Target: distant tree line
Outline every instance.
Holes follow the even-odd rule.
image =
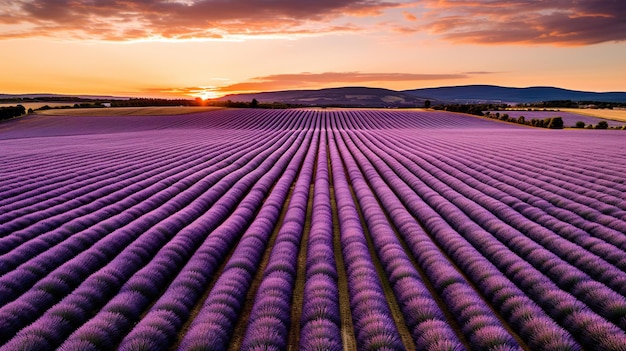
[[[257,102],[259,101],[253,98],[250,102],[237,101],[225,100],[227,101],[217,100],[213,100],[206,102],[206,105],[213,106],[225,107],[240,108],[253,108],[276,109],[284,109],[291,108],[302,107],[302,105],[291,104],[281,103],[282,102],[263,103]]]
[[[457,112],[487,117],[493,119],[541,128],[556,129],[564,129],[564,123],[562,117],[552,117],[541,119],[526,119],[523,115],[516,118],[511,117],[507,114],[498,112],[492,113],[488,110],[504,110],[510,107],[508,104],[493,104],[458,104],[438,105],[433,107],[433,109],[453,112]],[[599,129],[626,129],[626,125],[617,127],[609,128],[607,121],[601,121],[596,125],[586,125],[581,121],[576,123],[576,128]],[[609,103],[618,108],[618,103]],[[526,108],[530,111],[533,111],[533,108]]]
[[[498,112],[494,113],[488,111],[484,113],[485,118],[486,117],[503,121],[536,127],[540,128],[557,129],[563,129],[564,125],[562,117],[550,117],[542,119],[533,119],[527,120],[524,116],[520,116],[517,118],[510,117],[506,112],[502,114]]]
[[[4,120],[25,115],[26,111],[25,107],[21,105],[16,106],[0,107],[0,120]]]
[[[245,102],[226,100],[227,101],[213,100],[204,101],[199,98],[194,100],[188,99],[170,99],[148,98],[132,98],[127,100],[118,100],[106,101],[106,103],[112,107],[137,107],[160,106],[213,106],[243,108],[257,108],[280,109],[292,108],[297,107],[301,107],[300,105],[288,104],[276,102],[270,103],[260,103],[255,99],[249,102]],[[87,101],[65,106],[59,106],[51,107],[47,105],[41,107],[37,110],[61,109],[80,108],[100,108],[105,107],[105,101]]]
[[[488,111],[483,114],[486,117],[503,121],[521,124],[535,127],[553,129],[564,129],[564,123],[561,117],[550,117],[542,119],[533,119],[527,120],[524,116],[520,116],[517,118],[513,118],[505,113],[502,114],[498,112],[492,113]],[[622,129],[626,130],[626,125],[613,127],[609,127],[608,122],[604,121],[599,121],[595,126],[591,124],[587,125],[582,121],[578,121],[573,128],[600,129]]]
[[[45,105],[36,110],[64,109],[79,108],[101,108],[109,106],[112,107],[137,107],[160,106],[199,106],[202,104],[194,100],[186,99],[169,99],[147,98],[133,98],[125,100],[116,100],[88,101],[77,103],[73,105],[58,106],[52,107]]]
[[[0,99],[0,103],[13,103],[20,104],[27,103],[50,102],[92,102],[97,100],[90,98],[85,98],[69,96],[44,96],[42,97],[30,97],[8,98],[4,98]]]
[[[433,107],[433,109],[470,114],[480,116],[485,116],[483,111],[494,110],[501,110],[505,109],[510,106],[506,104],[495,104],[489,103],[487,104],[455,104],[437,105]]]
[[[132,98],[127,100],[116,100],[110,101],[111,107],[137,107],[160,106],[200,106],[202,103],[200,99],[195,100],[189,99],[172,99],[150,98]]]
[[[592,124],[588,124],[586,125],[584,121],[579,121],[575,124],[574,128],[585,129],[617,129],[626,130],[626,124],[619,126],[609,126],[608,122],[606,121],[599,121],[595,126]]]
[[[518,105],[519,107],[540,108],[574,108],[589,107],[601,109],[626,108],[626,103],[620,102],[612,102],[590,101],[583,101],[561,100],[549,100],[551,101],[546,101],[534,103],[522,104]]]
[[[76,103],[72,105],[58,106],[52,107],[48,105],[41,106],[37,110],[63,109],[82,108],[102,108],[107,106],[114,107],[138,107],[161,106],[216,106],[221,107],[250,108],[281,109],[303,107],[302,105],[290,104],[277,102],[267,103],[261,103],[254,99],[249,102],[234,101],[228,100],[224,101],[218,100],[203,100],[199,98],[194,100],[188,99],[170,99],[148,98],[132,98],[125,100],[117,100],[85,101]]]
[[[52,107],[48,105],[44,105],[34,110],[46,111],[44,110],[62,109],[83,108],[102,108],[106,106],[101,103],[103,102],[83,102],[81,103],[77,103],[73,105],[52,106]]]
[[[510,106],[506,104],[453,104],[449,105],[439,105],[434,107],[434,109],[471,114],[473,115],[482,116],[507,122],[520,124],[534,127],[554,129],[563,129],[563,121],[561,117],[553,117],[542,119],[534,119],[528,120],[523,116],[516,118],[511,118],[507,113],[501,114],[498,112],[492,113],[487,110],[494,110],[505,109]]]

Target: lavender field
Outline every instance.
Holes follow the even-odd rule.
[[[453,113],[369,110],[286,110],[224,109],[189,115],[92,117],[30,116],[0,125],[0,350],[588,350],[626,350],[626,139],[621,131],[536,129]]]

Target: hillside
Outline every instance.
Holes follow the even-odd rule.
[[[282,91],[227,95],[215,100],[220,101],[243,101],[248,102],[254,99],[261,103],[267,103],[278,102],[288,104],[311,106],[334,106],[357,107],[422,107],[428,98],[421,97],[417,94],[403,92],[379,88],[357,87],[342,87],[340,88],[331,88],[316,90],[292,90]]]
[[[277,103],[304,106],[365,107],[390,107],[394,108],[423,107],[428,99],[432,105],[456,103],[501,103],[514,104],[561,100],[626,103],[626,92],[598,92],[578,91],[552,87],[536,87],[518,88],[487,85],[467,85],[465,86],[455,86],[415,89],[400,91],[371,87],[347,87],[329,88],[314,90],[288,90],[227,95],[213,100],[219,102],[251,102],[254,98],[260,103]],[[48,103],[56,101],[70,102],[106,100],[128,100],[128,97],[100,96],[77,96],[46,94],[28,94],[18,95],[0,94],[0,102],[11,103],[43,102]],[[156,103],[151,99],[144,99],[150,104]]]
[[[417,89],[398,91],[378,88],[356,87],[348,87],[311,90],[292,90],[228,95],[215,100],[220,101],[233,101],[248,102],[254,99],[262,103],[270,103],[275,102],[311,106],[339,106],[362,107],[424,107],[424,101],[429,100],[434,104],[441,103],[479,103],[488,102],[512,104],[560,100],[613,102],[626,102],[626,92],[609,92],[601,93],[570,90],[552,87],[538,87],[516,88],[486,85],[468,85],[466,86],[457,86]]]
[[[527,103],[545,101],[563,100],[582,101],[617,102],[626,102],[626,92],[604,92],[604,93],[569,90],[555,87],[539,87],[517,88],[486,85],[469,85],[465,86],[457,86],[430,88],[407,90],[403,92],[412,95],[450,102],[467,103],[495,102],[510,103]]]

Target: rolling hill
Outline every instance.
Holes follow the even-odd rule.
[[[456,103],[501,103],[514,104],[561,100],[626,103],[626,92],[595,92],[571,90],[554,87],[535,87],[519,88],[488,85],[466,85],[404,90],[400,91],[381,88],[365,87],[342,87],[313,90],[289,90],[225,95],[212,101],[250,102],[254,99],[261,103],[279,103],[304,106],[369,107],[390,107],[394,108],[423,107],[427,99],[432,105]],[[125,100],[129,97],[99,96],[84,95],[75,96],[52,94],[0,94],[0,101],[13,102],[17,99],[34,99],[48,102],[53,101],[75,101],[71,99],[105,100]]]
[[[270,103],[274,102],[312,106],[386,107],[422,107],[427,99],[434,104],[441,103],[478,103],[489,102],[514,104],[558,100],[587,101],[614,102],[626,102],[626,92],[591,92],[570,90],[553,87],[539,87],[517,88],[486,85],[468,85],[466,86],[457,86],[417,89],[398,91],[386,89],[362,87],[351,87],[331,88],[315,90],[293,90],[227,95],[215,100],[220,101],[241,101],[248,102],[254,99],[262,103]]]
[[[615,102],[626,102],[626,92],[593,92],[569,90],[555,87],[537,87],[517,88],[488,85],[467,85],[407,90],[402,92],[418,96],[426,97],[436,100],[464,103],[485,102],[522,103],[527,103],[545,101],[563,100],[582,101]]]
[[[310,106],[335,106],[358,107],[413,107],[417,106],[421,107],[428,98],[421,97],[417,94],[386,89],[379,88],[359,87],[343,87],[339,88],[331,88],[316,90],[294,90],[228,95],[215,100],[220,101],[243,101],[248,102],[254,99],[261,103],[270,103],[274,102]]]

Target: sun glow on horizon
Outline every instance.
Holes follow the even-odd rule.
[[[398,90],[476,84],[486,84],[513,87],[550,86],[583,91],[626,91],[626,71],[623,58],[626,54],[626,23],[618,19],[626,17],[625,9],[604,0],[599,0],[593,8],[577,1],[569,0],[557,6],[550,2],[539,2],[533,7],[498,0],[444,1],[426,0],[420,3],[405,0],[320,2],[256,1],[247,2],[225,1],[216,6],[210,2],[197,0],[147,0],[139,2],[96,2],[83,0],[66,2],[25,0],[0,3],[0,49],[6,69],[0,82],[0,94],[47,93],[208,100],[238,94],[288,90],[318,89],[345,86],[365,86]]]
[[[223,96],[223,95],[218,92],[214,86],[209,86],[211,87],[201,87],[202,89],[200,90],[190,91],[187,95],[204,100],[214,99]]]

